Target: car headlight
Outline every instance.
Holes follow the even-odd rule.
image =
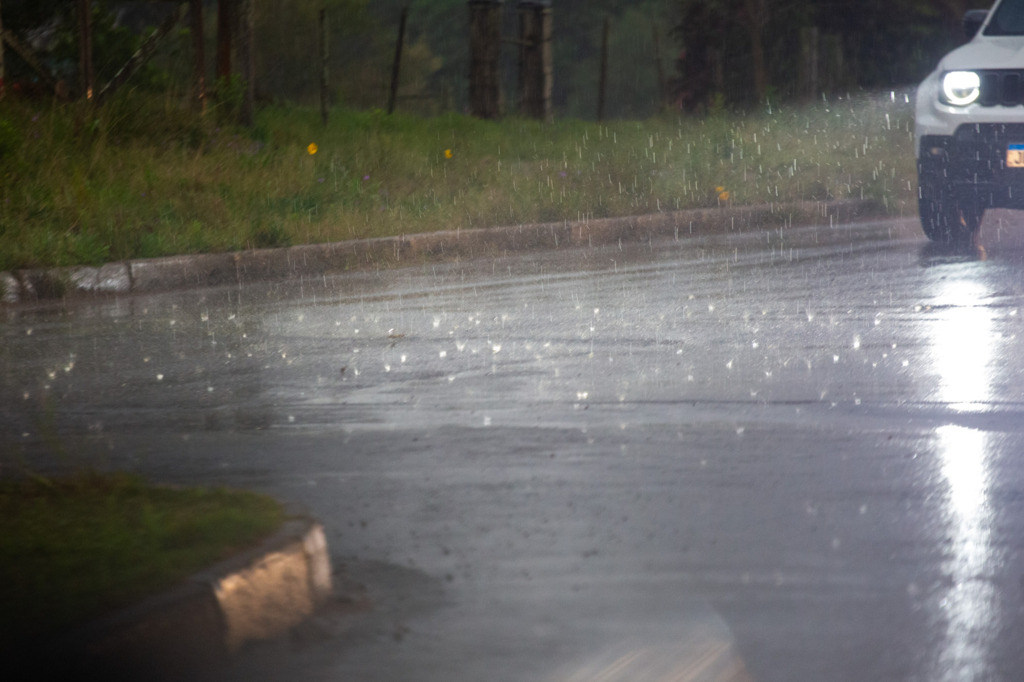
[[[942,98],[944,102],[956,106],[967,106],[977,101],[980,95],[980,76],[974,71],[953,71],[945,74],[942,79]]]

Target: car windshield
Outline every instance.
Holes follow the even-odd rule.
[[[1004,0],[996,9],[994,15],[985,30],[985,35],[992,36],[1017,36],[1024,35],[1024,0]]]

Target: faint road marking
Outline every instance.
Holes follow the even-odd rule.
[[[744,664],[729,641],[711,637],[698,637],[671,644],[650,645],[639,642],[625,642],[581,665],[567,675],[557,678],[559,682],[754,682],[747,672]]]

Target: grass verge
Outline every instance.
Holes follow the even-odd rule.
[[[286,517],[281,505],[271,498],[254,493],[216,488],[173,488],[151,485],[136,477],[120,474],[79,474],[71,478],[55,480],[40,479],[0,482],[0,644],[9,645],[70,627],[178,583],[188,575],[253,544],[275,531]]]
[[[254,129],[244,130],[219,124],[216,112],[200,118],[176,100],[125,91],[101,107],[53,106],[8,100],[0,105],[0,271],[29,267],[80,265],[158,256],[282,246],[444,230],[629,215],[717,205],[864,198],[878,200],[897,213],[914,211],[913,106],[904,94],[862,94],[801,104],[766,106],[755,112],[705,117],[664,116],[644,121],[587,122],[561,119],[550,125],[523,119],[483,121],[452,113],[426,119],[377,111],[335,110],[325,127],[313,108],[272,106],[260,111]]]

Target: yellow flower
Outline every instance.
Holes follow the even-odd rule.
[[[719,199],[723,201],[728,201],[730,197],[730,193],[727,191],[723,191],[719,193]]]
[[[447,149],[444,151],[444,155],[446,159],[451,159],[453,155],[453,154],[451,149]]]
[[[316,154],[318,150],[318,146],[314,143],[310,143],[307,148],[308,154],[312,155]]]

